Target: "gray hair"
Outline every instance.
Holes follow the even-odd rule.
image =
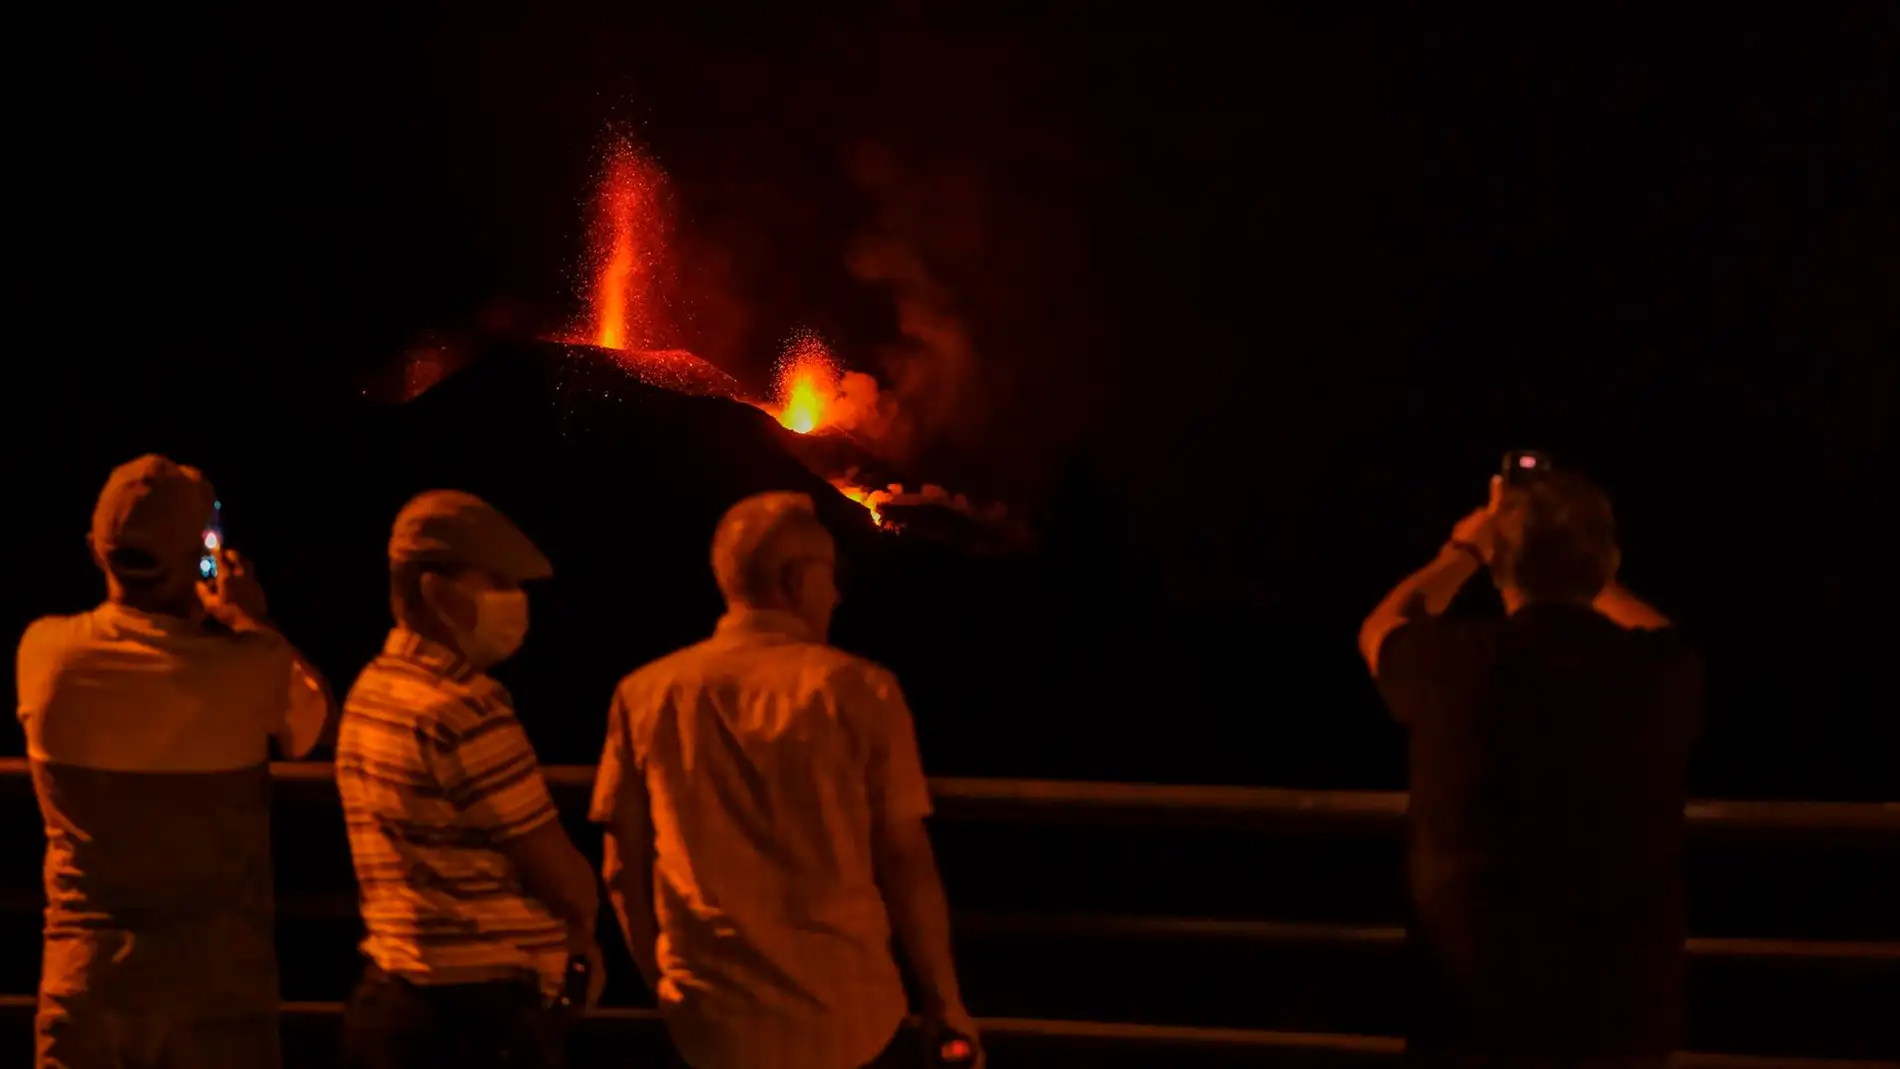
[[[818,518],[812,499],[806,494],[790,492],[768,492],[747,497],[730,508],[720,520],[712,540],[711,555],[712,570],[721,592],[730,603],[754,605],[769,601],[777,592],[782,567],[795,548],[816,536],[829,540],[829,535]]]

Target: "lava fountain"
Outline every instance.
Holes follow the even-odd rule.
[[[837,363],[825,342],[814,333],[802,332],[790,338],[777,363],[775,390],[778,410],[775,414],[782,426],[801,434],[808,434],[828,424],[839,397],[840,377]]]
[[[664,171],[628,141],[616,141],[609,150],[597,193],[591,250],[593,289],[590,295],[591,321],[585,337],[595,345],[621,351],[661,350],[671,342],[663,274],[666,263],[667,186]]]
[[[893,415],[887,398],[881,396],[875,379],[866,373],[845,370],[824,340],[812,330],[800,329],[786,343],[776,364],[773,402],[758,404],[787,428],[802,435],[827,430],[856,432],[860,436],[875,438],[888,429]]]
[[[754,405],[800,436],[829,431],[853,433],[811,444],[860,448],[857,437],[875,440],[888,431],[895,416],[891,399],[880,396],[876,380],[867,374],[845,370],[821,335],[800,328],[785,342],[776,365],[771,401],[750,398],[730,375],[681,347],[673,315],[675,290],[669,248],[671,209],[667,176],[653,160],[628,140],[611,143],[595,191],[586,278],[587,317],[564,337],[549,339],[610,358],[643,383],[697,396],[720,396]],[[849,466],[842,477],[826,477],[841,494],[865,508],[876,525],[898,527],[884,515],[886,507],[951,500],[945,495],[905,495],[900,484],[877,489],[861,484],[859,468]],[[815,472],[837,466],[807,459]]]

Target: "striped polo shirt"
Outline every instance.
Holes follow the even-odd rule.
[[[345,702],[338,742],[336,768],[367,935],[362,951],[383,971],[423,985],[538,978],[545,992],[558,991],[566,959],[566,924],[528,893],[501,844],[557,819],[556,810],[505,687],[473,669],[452,650],[400,628],[390,634],[382,654],[360,674]]]

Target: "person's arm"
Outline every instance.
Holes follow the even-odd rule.
[[[199,596],[207,614],[234,633],[258,635],[281,646],[288,661],[285,705],[282,718],[272,718],[270,733],[283,760],[300,760],[320,746],[332,742],[338,721],[336,702],[324,677],[270,622],[266,597],[246,558],[227,547],[221,549],[218,573],[212,583],[199,583]]]
[[[283,760],[299,760],[307,757],[321,746],[333,745],[339,720],[336,702],[325,678],[295,647],[289,647],[291,663],[286,712],[283,722],[272,732]]]
[[[950,1022],[954,1017],[966,1018],[953,959],[948,908],[929,835],[921,817],[882,821],[876,829],[873,847],[877,880],[891,915],[891,921],[919,983],[925,1015]]]
[[[1656,630],[1671,627],[1671,621],[1650,605],[1613,580],[1604,589],[1592,603],[1596,611],[1618,625],[1629,630]]]
[[[915,738],[914,723],[895,680],[880,672],[871,682],[869,700],[876,712],[876,733],[867,774],[872,807],[874,872],[894,929],[917,982],[924,1015],[976,1040],[975,1023],[964,1006],[953,956],[948,906],[925,821],[932,809]]]
[[[440,786],[463,823],[482,831],[511,862],[525,890],[566,924],[570,952],[589,958],[595,990],[590,993],[590,1005],[604,980],[595,935],[599,906],[598,887],[593,872],[564,830],[528,739],[512,715],[504,722],[485,721],[441,754]]]
[[[1500,480],[1492,479],[1490,503],[1463,518],[1454,528],[1450,538],[1432,561],[1400,582],[1380,602],[1362,624],[1358,638],[1359,649],[1373,675],[1377,678],[1380,649],[1388,636],[1402,624],[1421,613],[1435,617],[1446,611],[1462,587],[1487,563],[1493,550],[1492,522],[1501,490]]]
[[[598,767],[589,818],[604,825],[602,875],[631,957],[651,990],[658,993],[660,976],[657,959],[658,924],[653,901],[653,869],[655,853],[649,799],[643,771],[633,751],[627,728],[627,709],[622,696],[623,685],[610,708],[608,735]]]
[[[1359,632],[1359,649],[1373,675],[1377,677],[1380,648],[1390,633],[1421,611],[1432,616],[1440,615],[1447,609],[1459,591],[1480,568],[1475,554],[1448,544],[1432,561],[1402,581],[1388,593],[1363,623]]]
[[[639,803],[623,800],[606,828],[603,845],[603,874],[614,911],[623,931],[630,956],[651,990],[658,993],[660,976],[657,958],[658,926],[652,895],[654,850],[650,827],[640,815],[634,813],[644,802]],[[645,794],[643,785],[637,793]]]
[[[584,953],[594,942],[599,906],[598,892],[593,872],[558,820],[549,820],[530,831],[499,841],[498,845],[514,865],[525,889],[566,923],[570,934],[570,947],[577,953]]]

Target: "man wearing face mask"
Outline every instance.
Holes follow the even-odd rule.
[[[367,936],[362,948],[370,963],[344,1015],[347,1064],[357,1069],[559,1065],[559,1022],[554,1006],[570,954],[589,961],[595,1000],[603,979],[594,933],[599,898],[593,873],[565,833],[507,690],[484,673],[519,649],[528,631],[528,601],[522,583],[551,577],[550,563],[506,517],[477,497],[454,491],[431,491],[412,500],[397,516],[389,548],[392,610],[397,620],[381,655],[361,673],[346,701],[336,762]]]
[[[693,1069],[879,1069],[915,1064],[918,1049],[897,1038],[909,1004],[890,946],[894,929],[916,977],[924,1015],[954,1039],[939,1046],[981,1063],[952,960],[946,904],[924,819],[932,810],[909,711],[891,672],[825,644],[837,598],[835,546],[805,495],[773,492],[742,500],[720,521],[712,545],[712,567],[729,609],[711,638],[632,673],[616,690],[590,816],[606,826],[604,873],[633,958],[657,996],[679,1053]]]

